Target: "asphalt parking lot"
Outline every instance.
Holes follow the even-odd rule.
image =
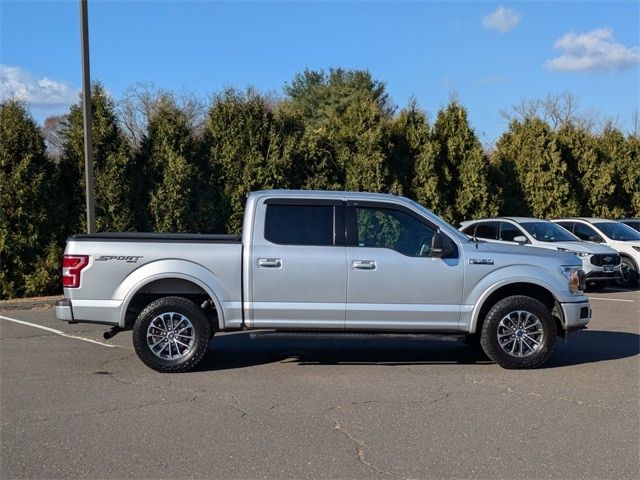
[[[412,338],[349,338],[337,340],[260,337],[253,339],[246,332],[215,336],[203,366],[193,373],[162,375],[146,368],[134,354],[129,331],[106,342],[101,337],[105,327],[84,324],[68,325],[55,319],[51,307],[0,311],[0,368],[1,478],[526,478],[640,478],[640,292],[605,291],[591,295],[594,317],[588,330],[574,334],[566,344],[560,339],[554,354],[543,370],[507,371],[487,361],[482,354],[460,342],[441,342]],[[32,323],[62,332],[43,330],[11,319]]]

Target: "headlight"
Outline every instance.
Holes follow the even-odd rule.
[[[572,251],[568,249],[564,248],[558,247],[558,250],[565,252],[570,253],[582,258],[583,257],[587,257],[591,255],[590,253],[586,252],[582,252]]]
[[[575,266],[560,266],[561,273],[568,279],[568,286],[571,293],[576,294],[581,294],[584,289],[585,285],[584,286],[585,278],[584,273],[579,267]]]

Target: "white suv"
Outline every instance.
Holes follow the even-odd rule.
[[[640,233],[627,225],[617,221],[597,218],[584,218],[573,218],[557,219],[553,221],[570,231],[580,239],[590,242],[604,244],[616,250],[622,258],[622,279],[618,282],[622,287],[633,288],[638,286],[640,259]]]
[[[540,219],[523,217],[504,217],[498,218],[474,220],[461,222],[461,231],[471,237],[497,243],[518,244],[573,253],[582,260],[587,286],[592,289],[601,288],[612,282],[618,281],[622,278],[621,269],[621,259],[615,250],[606,246],[582,241],[568,231],[549,221]]]

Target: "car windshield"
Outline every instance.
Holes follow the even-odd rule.
[[[607,237],[613,240],[624,241],[636,241],[640,240],[640,233],[625,224],[618,222],[602,222],[596,224],[597,228],[603,232]]]
[[[579,239],[569,232],[560,226],[550,222],[527,222],[519,224],[535,239],[542,242],[580,241]]]

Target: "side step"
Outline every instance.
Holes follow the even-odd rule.
[[[250,339],[305,339],[328,340],[351,339],[405,339],[421,341],[429,340],[446,341],[463,341],[467,336],[459,332],[453,333],[410,333],[388,332],[353,332],[291,331],[257,330],[255,331],[250,331]]]

